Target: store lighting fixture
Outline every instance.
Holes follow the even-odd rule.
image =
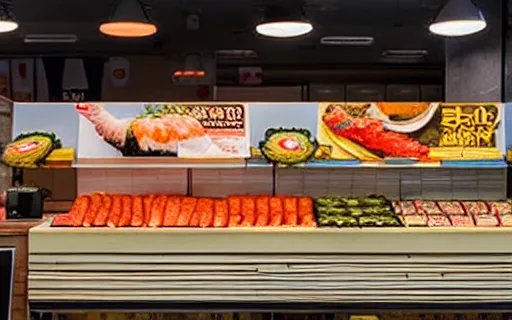
[[[480,32],[486,28],[487,24],[485,19],[482,13],[471,0],[449,0],[441,10],[433,23],[429,27],[430,31],[435,34],[448,37],[456,37],[469,35]]]
[[[18,28],[18,24],[15,19],[14,16],[12,9],[12,4],[10,1],[4,0],[0,2],[0,33],[6,33],[11,32],[17,29]]]
[[[256,32],[261,35],[276,38],[293,38],[308,34],[313,30],[313,27],[309,20],[306,19],[301,9],[294,12],[278,6],[270,6],[266,8],[263,21],[256,26]]]
[[[57,43],[61,44],[70,43],[75,43],[78,41],[78,37],[73,34],[29,34],[24,37],[24,43],[44,44],[45,43]]]
[[[428,50],[387,50],[382,53],[382,56],[385,62],[396,63],[409,63],[418,62],[424,60],[428,54]]]
[[[382,53],[383,57],[395,58],[410,59],[418,59],[423,58],[427,56],[428,52],[427,50],[387,50]]]
[[[100,24],[99,31],[106,35],[115,37],[134,38],[151,36],[157,32],[157,28],[155,24],[153,24],[149,18],[145,9],[138,0],[120,0],[117,7],[114,12],[113,16],[107,22]]]
[[[322,45],[339,46],[371,46],[374,42],[374,37],[350,36],[326,36],[321,38],[320,42]]]
[[[257,52],[253,50],[237,49],[227,49],[225,50],[217,50],[215,53],[217,57],[218,58],[225,59],[229,59],[234,58],[232,59],[240,58],[238,59],[251,58],[257,58],[258,56]]]
[[[193,78],[204,77],[206,76],[206,72],[204,69],[201,56],[200,54],[190,54],[185,56],[184,63],[184,70],[177,70],[173,73],[174,78]]]

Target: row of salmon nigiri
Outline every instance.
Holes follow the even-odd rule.
[[[280,196],[230,196],[224,199],[201,198],[170,195],[136,195],[108,194],[99,192],[91,195],[82,195],[77,198],[68,214],[55,217],[51,226],[66,227],[198,227],[237,227],[292,226],[313,227],[317,226],[313,211],[313,200],[308,197]]]

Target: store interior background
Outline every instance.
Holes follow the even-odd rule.
[[[509,57],[507,29],[503,23],[508,15],[508,4],[498,0],[475,1],[487,20],[488,27],[482,32],[467,37],[447,39],[429,32],[428,27],[447,0],[283,0],[279,3],[292,9],[300,6],[315,27],[311,34],[291,39],[272,39],[257,35],[254,29],[266,7],[277,2],[269,0],[172,0],[144,0],[150,16],[160,29],[155,36],[138,39],[123,39],[104,36],[98,30],[99,24],[106,19],[115,7],[115,1],[93,0],[62,1],[58,0],[15,0],[13,9],[20,26],[17,31],[0,35],[1,56],[0,75],[7,79],[6,95],[13,100],[40,101],[98,100],[105,101],[285,101],[506,101],[511,96],[512,86],[505,86],[506,65],[512,61]],[[56,170],[27,170],[24,177],[26,185],[37,185],[52,190],[52,200],[71,201],[76,197],[76,179],[74,169]],[[184,56],[199,53],[206,76],[191,84],[173,82],[173,72],[184,68]],[[329,46],[319,43],[324,36],[346,36],[373,37],[374,43],[367,46]],[[108,60],[113,57],[124,57],[130,62],[127,82],[121,86],[114,86]],[[261,67],[262,83],[256,86],[240,84],[239,67]],[[52,35],[56,34],[76,36],[76,43],[26,43],[26,38],[35,35]],[[413,57],[385,57],[386,50],[413,50]],[[192,14],[199,18],[197,31],[187,27],[187,19]],[[255,53],[241,57],[234,52],[221,54],[225,50],[249,50]],[[72,97],[67,93],[70,86],[79,89],[86,94]],[[65,68],[67,59],[81,59],[83,68],[78,67],[75,60]]]
[[[460,100],[464,93],[476,94],[483,97],[464,97],[468,101],[499,101],[503,89],[492,84],[485,90],[471,90],[474,82],[485,82],[498,77],[501,81],[502,65],[502,19],[504,6],[500,0],[481,0],[475,2],[483,12],[489,27],[481,33],[461,39],[446,39],[429,33],[428,26],[447,0],[284,0],[278,2],[292,8],[300,4],[315,27],[313,33],[294,39],[270,39],[256,35],[254,29],[266,6],[277,2],[268,0],[223,0],[215,1],[195,0],[183,1],[143,0],[148,6],[150,16],[159,28],[157,35],[142,39],[117,39],[104,36],[98,30],[99,23],[108,17],[115,2],[100,0],[77,0],[65,2],[57,0],[15,0],[14,11],[20,26],[15,32],[1,35],[2,56],[8,59],[19,58],[45,58],[44,67],[34,68],[33,93],[31,99],[38,101],[59,101],[63,75],[63,59],[68,58],[84,58],[88,79],[89,100],[118,101],[195,101],[199,100],[284,101],[319,100],[342,101],[420,101]],[[183,67],[183,55],[192,53],[200,53],[208,76],[201,81],[201,86],[175,84],[172,78],[173,72]],[[129,81],[122,87],[112,86],[107,62],[109,57],[126,57],[130,64]],[[323,36],[361,36],[374,38],[374,44],[367,46],[327,46],[319,43]],[[240,86],[237,67],[260,66],[264,72],[262,86]],[[77,36],[77,42],[61,44],[43,43],[25,43],[25,37],[42,34],[63,34]],[[426,54],[417,58],[388,58],[383,55],[386,50],[422,50]],[[257,57],[218,56],[219,50],[253,50]],[[199,18],[199,30],[187,30],[187,17],[195,13]],[[65,81],[81,85],[84,76],[74,69]],[[11,93],[17,90],[15,80]]]
[[[266,6],[278,2],[297,7],[299,0],[143,0],[149,7],[150,15],[159,28],[158,35],[143,39],[117,39],[104,36],[98,30],[99,23],[107,18],[116,1],[110,0],[14,0],[14,11],[20,26],[14,33],[0,34],[0,78],[6,79],[5,95],[11,99],[39,102],[69,101],[67,86],[86,92],[82,99],[108,101],[274,101],[290,102],[303,101],[454,101],[483,102],[512,100],[512,34],[508,25],[512,24],[512,0],[474,0],[487,19],[488,27],[481,33],[458,39],[447,39],[430,33],[428,27],[447,0],[304,0],[304,10],[316,29],[310,34],[294,39],[270,39],[256,35],[254,28]],[[52,200],[72,202],[76,197],[76,173],[74,169],[44,170],[25,170],[24,179],[26,185],[35,185],[52,190]],[[173,82],[173,72],[183,68],[185,54],[200,54],[208,75],[198,84],[186,85]],[[325,46],[319,42],[323,36],[353,36],[374,37],[374,43],[369,46]],[[114,57],[125,57],[129,62],[129,78],[124,86],[113,85],[109,59]],[[26,35],[63,34],[77,36],[77,43],[25,43]],[[239,84],[239,67],[261,67],[263,78],[261,86]],[[425,55],[415,58],[388,59],[383,55],[386,50],[424,51]],[[269,315],[230,314],[216,318],[231,320],[275,319]],[[446,319],[439,317],[389,314],[381,319]],[[220,50],[250,50],[255,52],[255,57],[238,56],[232,52],[227,56],[218,55]],[[64,71],[67,59],[81,59],[85,69]],[[199,19],[199,30],[187,30],[186,17],[196,13]],[[10,131],[0,124],[0,144],[11,140]],[[347,314],[338,314],[327,319],[347,319]],[[498,315],[488,315],[488,320],[509,319]],[[172,319],[197,319],[192,316],[179,315]],[[475,314],[465,319],[484,319]],[[290,317],[278,316],[283,319],[303,319]]]

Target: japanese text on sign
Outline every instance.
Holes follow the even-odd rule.
[[[455,146],[458,147],[495,147],[495,130],[499,122],[499,111],[497,106],[442,106],[440,128],[440,138],[439,145],[445,147]]]
[[[169,108],[173,108],[178,107],[185,111],[185,113],[199,120],[204,128],[211,129],[244,129],[244,118],[245,120],[244,107],[241,105],[181,105],[179,106],[169,106]]]

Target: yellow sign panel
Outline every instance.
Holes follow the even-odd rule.
[[[454,146],[461,147],[495,147],[495,131],[499,122],[499,109],[494,105],[441,105],[440,138],[439,147],[450,147]]]

